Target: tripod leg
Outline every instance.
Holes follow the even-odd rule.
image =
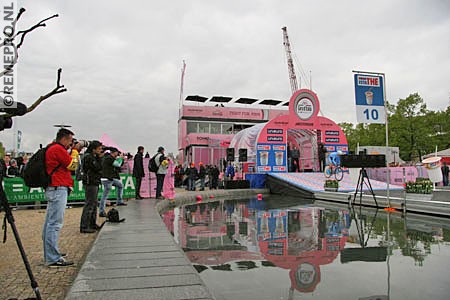
[[[40,293],[37,281],[36,281],[31,269],[31,267],[27,257],[22,243],[13,217],[11,209],[10,209],[8,201],[1,182],[0,183],[0,202],[2,207],[3,205],[5,212],[5,216],[12,229],[18,247],[28,275],[31,282],[31,286],[36,295],[36,299],[40,300],[42,299]],[[7,229],[5,226],[5,232]]]
[[[366,172],[364,169],[364,177],[367,178],[367,182],[366,185],[368,186],[369,190],[372,195],[375,202],[377,208],[379,207],[377,202],[375,194],[371,185],[369,177],[368,177]]]
[[[360,182],[362,178],[361,177],[361,171],[358,178],[358,180],[355,192],[353,198],[352,206],[353,204],[354,206],[354,204],[356,200],[357,195],[359,190]]]

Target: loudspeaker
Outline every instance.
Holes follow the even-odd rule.
[[[247,149],[245,148],[240,148],[239,151],[239,162],[246,162],[247,160]]]
[[[235,156],[234,152],[234,148],[227,148],[226,151],[226,160],[229,161],[234,161],[234,156]]]

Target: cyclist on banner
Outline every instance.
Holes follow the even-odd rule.
[[[332,166],[336,167],[340,166],[340,156],[338,156],[343,154],[344,153],[340,150],[338,151],[336,151],[329,154],[328,158],[328,162],[330,166]]]
[[[329,154],[327,160],[328,164],[325,168],[324,173],[325,177],[328,178],[332,176],[330,175],[335,175],[336,180],[340,181],[343,177],[343,171],[340,166],[340,157],[343,153],[343,152],[339,150],[340,151],[333,152]]]

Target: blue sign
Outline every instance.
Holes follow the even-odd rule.
[[[384,92],[384,86],[383,75],[354,74],[355,91],[355,95],[357,114],[357,121],[360,123],[374,123],[385,124]]]
[[[278,172],[287,172],[287,150],[285,144],[257,144],[257,156],[256,169],[257,173]]]

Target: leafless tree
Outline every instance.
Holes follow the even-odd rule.
[[[17,63],[19,58],[19,50],[24,44],[26,36],[38,28],[42,27],[46,27],[46,22],[54,18],[58,17],[58,14],[53,15],[40,21],[34,25],[27,29],[23,30],[16,30],[18,22],[22,16],[26,12],[25,8],[21,8],[18,13],[16,17],[11,24],[12,26],[9,31],[5,30],[4,34],[6,37],[0,44],[0,48],[7,47],[12,47],[14,50],[14,58],[10,64],[6,66],[4,66],[4,70],[0,72],[0,78],[8,74]],[[45,100],[57,94],[62,93],[68,91],[61,83],[61,77],[62,69],[60,68],[57,72],[56,86],[46,94],[41,96],[37,99],[31,105],[27,106],[27,113],[31,112]],[[7,118],[13,115],[6,113],[4,114],[0,114],[0,117]]]

